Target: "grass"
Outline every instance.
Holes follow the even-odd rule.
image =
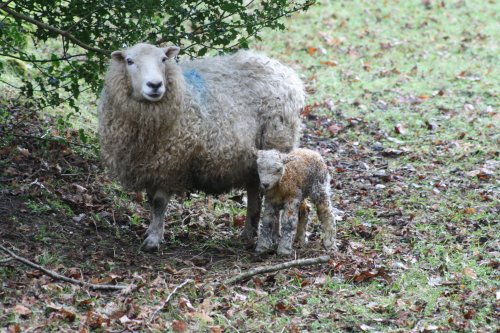
[[[287,21],[288,32],[265,32],[256,47],[290,65],[300,72],[310,92],[307,102],[311,117],[306,117],[302,145],[320,150],[331,167],[336,205],[345,212],[344,220],[339,223],[340,250],[329,265],[307,269],[294,269],[258,277],[234,287],[219,288],[216,282],[232,274],[255,265],[240,245],[236,246],[229,241],[238,231],[236,224],[245,214],[245,205],[224,196],[213,198],[202,194],[174,200],[169,211],[165,250],[180,249],[157,265],[151,256],[144,255],[136,268],[113,263],[116,258],[76,264],[87,272],[104,261],[104,276],[113,275],[118,268],[128,272],[127,278],[140,285],[140,291],[126,297],[104,293],[90,296],[80,290],[74,291],[73,312],[80,316],[73,322],[54,316],[70,328],[84,322],[96,331],[103,330],[108,319],[114,328],[132,327],[140,331],[181,331],[173,321],[186,322],[191,331],[266,332],[319,332],[364,331],[371,332],[494,331],[499,329],[495,307],[498,290],[499,176],[500,117],[499,108],[500,70],[498,63],[500,32],[500,9],[496,1],[451,1],[433,2],[392,0],[379,2],[363,1],[326,1]],[[96,214],[89,216],[95,227],[117,228],[117,239],[146,225],[148,216],[141,207],[145,200],[134,200],[113,183],[100,184],[113,208],[113,219]],[[157,322],[145,324],[152,313],[180,282],[180,276],[169,276],[167,264],[180,264],[194,282],[181,289],[157,316]],[[31,213],[64,212],[70,217],[71,209],[53,198],[51,202],[31,199],[26,206]],[[316,255],[319,227],[314,225],[312,247],[301,251],[298,255]],[[39,259],[48,266],[61,261],[46,250]],[[50,242],[51,231],[40,227],[36,236],[38,242]],[[0,267],[0,278],[12,279],[16,273],[9,267]],[[0,317],[0,322],[25,324],[20,316]],[[101,237],[98,249],[115,248],[106,237]],[[115,218],[131,227],[122,232],[115,224]],[[119,323],[124,310],[135,322]],[[95,120],[92,112],[82,111],[91,123]],[[330,133],[332,123],[340,127],[339,133]],[[479,173],[484,167],[494,174]],[[186,260],[189,251],[198,253]],[[123,217],[123,211],[136,212]],[[194,259],[202,259],[209,262],[201,264]],[[88,319],[91,310],[97,317]],[[227,259],[217,262],[217,256]]]
[[[352,2],[348,0],[329,3],[325,2],[288,22],[289,34],[273,32],[262,37],[266,41],[259,48],[300,69],[313,94],[308,100],[311,105],[317,105],[313,112],[338,121],[350,117],[359,117],[378,126],[384,134],[381,140],[386,147],[405,148],[410,154],[388,161],[389,170],[398,170],[410,163],[416,171],[404,181],[410,190],[403,195],[393,195],[384,199],[412,217],[413,240],[410,261],[404,256],[390,256],[384,260],[385,264],[403,261],[405,269],[397,273],[391,286],[374,282],[362,285],[346,283],[344,288],[356,296],[352,299],[337,294],[334,301],[323,297],[320,313],[328,313],[331,307],[342,309],[339,319],[322,326],[321,321],[308,329],[323,331],[351,329],[392,331],[397,327],[416,330],[435,327],[441,329],[494,330],[493,318],[495,295],[485,290],[498,290],[499,284],[493,269],[484,264],[495,255],[487,247],[498,249],[498,242],[494,235],[498,233],[498,193],[493,182],[487,185],[479,179],[472,179],[463,174],[483,166],[487,160],[498,161],[500,72],[497,66],[500,36],[498,6],[495,1],[468,3],[457,1],[441,4],[431,2],[428,9],[421,1]],[[360,205],[346,222],[355,225],[366,223],[383,227],[387,220],[375,216],[375,209]],[[385,240],[390,245],[390,234],[380,232],[367,246],[380,252]],[[369,145],[374,139],[369,133],[355,132],[351,139]],[[462,309],[475,302],[485,305],[476,312]],[[321,296],[324,291],[316,289],[307,295],[312,299]],[[484,294],[485,299],[464,300],[471,294]],[[482,200],[485,191],[492,191],[496,199]],[[449,279],[458,285],[440,283]],[[398,134],[397,125],[405,130]],[[437,275],[439,283],[431,283]],[[350,239],[356,239],[356,235],[349,234]],[[367,306],[374,301],[378,306]]]

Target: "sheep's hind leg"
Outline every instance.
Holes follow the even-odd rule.
[[[148,229],[146,233],[146,238],[142,244],[141,248],[145,251],[155,251],[159,249],[160,244],[163,240],[164,228],[164,222],[166,209],[170,196],[165,192],[161,190],[157,190],[153,195],[151,199],[152,211],[152,220]]]
[[[264,204],[264,212],[261,220],[259,224],[258,233],[258,237],[255,252],[259,255],[267,253],[272,252],[274,248],[273,239],[273,233],[277,219],[279,218],[279,210],[272,206],[272,204],[265,199]]]
[[[291,256],[293,248],[292,247],[296,232],[298,221],[298,213],[300,201],[296,199],[289,201],[285,204],[283,213],[281,219],[281,235],[277,250],[277,254],[280,256]]]
[[[262,201],[262,197],[260,193],[259,188],[258,181],[254,184],[247,185],[247,214],[244,229],[240,237],[245,241],[252,243],[254,238],[257,234],[257,228],[258,228],[261,211]]]

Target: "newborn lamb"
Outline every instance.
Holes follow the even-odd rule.
[[[308,220],[306,198],[310,198],[316,207],[318,217],[322,224],[324,234],[323,245],[328,250],[335,248],[335,220],[330,198],[330,176],[326,165],[320,154],[308,149],[296,149],[288,154],[273,150],[258,150],[257,155],[257,164],[261,187],[265,192],[264,212],[259,225],[256,253],[260,254],[271,251],[273,247],[273,240],[278,242],[277,254],[281,256],[291,255],[293,242],[297,232],[297,239],[304,244],[306,225]],[[281,209],[283,213],[281,219],[281,234],[278,240],[272,234],[277,235],[276,229],[279,219]]]

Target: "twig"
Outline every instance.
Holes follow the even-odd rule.
[[[5,7],[11,2],[14,0],[10,0],[5,2],[1,4],[0,5],[0,9],[4,8]]]
[[[325,255],[318,257],[314,258],[300,259],[269,266],[261,266],[253,268],[247,271],[230,278],[224,281],[224,284],[229,285],[246,279],[250,277],[258,274],[267,273],[298,266],[305,266],[323,263],[327,263],[330,258],[329,256]]]
[[[170,300],[172,296],[176,293],[177,290],[181,288],[188,283],[192,282],[194,281],[190,279],[186,279],[185,281],[175,287],[172,292],[168,295],[166,299],[153,313],[150,318],[149,323],[151,323],[154,319],[158,312],[164,308]]]
[[[49,142],[57,142],[62,143],[60,142],[67,143],[67,144],[81,147],[89,149],[93,148],[92,147],[91,145],[83,144],[78,143],[67,140],[61,137],[53,136],[55,137],[40,137],[31,135],[13,134],[12,133],[13,136],[23,138],[28,138]]]
[[[60,280],[71,283],[86,287],[95,290],[121,290],[127,288],[131,287],[127,285],[118,285],[98,284],[94,284],[79,280],[67,277],[56,273],[26,259],[23,257],[19,256],[13,252],[1,245],[0,244],[0,249],[9,255],[14,259],[21,262],[26,265],[38,270],[55,279]]]
[[[0,56],[8,57],[26,62],[31,62],[31,63],[35,62],[42,63],[54,62],[68,60],[75,57],[79,57],[86,56],[86,54],[76,54],[54,59],[31,59],[15,56],[15,55],[0,53]]]
[[[108,54],[108,51],[99,48],[93,47],[76,38],[75,36],[68,32],[57,28],[36,20],[33,18],[18,12],[9,7],[1,5],[0,9],[6,12],[15,18],[31,23],[42,29],[47,30],[60,35],[67,38],[76,44],[84,49],[98,53],[103,54]]]

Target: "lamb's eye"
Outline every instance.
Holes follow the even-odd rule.
[[[163,64],[164,63],[169,59],[167,57],[163,57],[162,60]]]
[[[132,59],[128,58],[126,60],[128,65],[133,65],[134,63],[134,61]]]

